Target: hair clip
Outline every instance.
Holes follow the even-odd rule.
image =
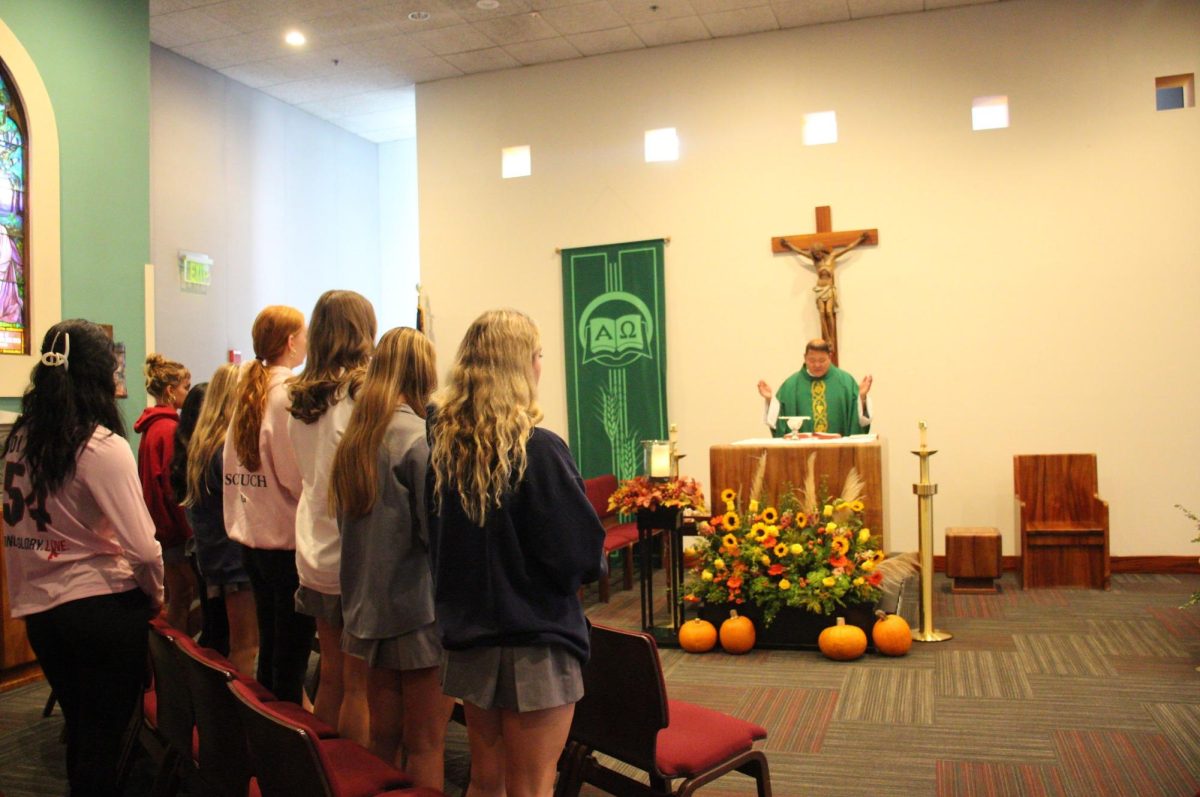
[[[58,341],[60,333],[56,333],[55,337],[51,344],[50,349],[42,354],[40,360],[42,364],[51,367],[63,366],[69,371],[69,362],[70,340],[69,333],[61,333],[64,339],[64,350],[62,353],[54,351]]]

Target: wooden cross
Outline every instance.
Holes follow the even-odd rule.
[[[818,281],[814,288],[821,325],[822,336],[832,347],[831,358],[834,364],[838,364],[838,352],[836,328],[836,316],[837,306],[835,278],[836,260],[839,255],[859,245],[867,244],[874,245],[878,243],[878,229],[842,231],[833,232],[830,206],[818,206],[816,210],[817,233],[809,234],[772,237],[772,253],[797,253],[810,260],[817,269]]]

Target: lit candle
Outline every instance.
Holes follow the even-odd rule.
[[[671,468],[670,447],[669,443],[664,441],[655,441],[651,447],[651,455],[649,467],[649,475],[653,478],[665,478],[669,477]]]
[[[925,421],[919,422],[920,442],[920,447],[923,449],[927,447],[927,442],[926,437],[927,427]]]

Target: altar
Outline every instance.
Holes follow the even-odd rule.
[[[837,496],[851,468],[856,468],[864,484],[864,524],[872,530],[886,550],[882,491],[882,464],[881,443],[877,435],[866,434],[842,438],[788,440],[777,438],[749,439],[710,448],[710,489],[715,496],[728,487],[734,489],[744,498],[751,485],[760,457],[766,453],[764,483],[767,494],[774,500],[785,486],[802,487],[807,474],[807,465],[810,455],[815,454],[816,482],[819,490],[824,478],[827,491]]]

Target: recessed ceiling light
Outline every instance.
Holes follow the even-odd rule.
[[[492,10],[497,9],[500,5],[499,0],[477,0],[476,7],[482,10]]]
[[[304,45],[306,42],[306,38],[304,34],[298,30],[291,30],[286,33],[284,39],[287,44],[297,47]]]
[[[408,18],[413,21],[425,21],[429,19],[431,15],[426,11],[413,11],[408,14]]]

